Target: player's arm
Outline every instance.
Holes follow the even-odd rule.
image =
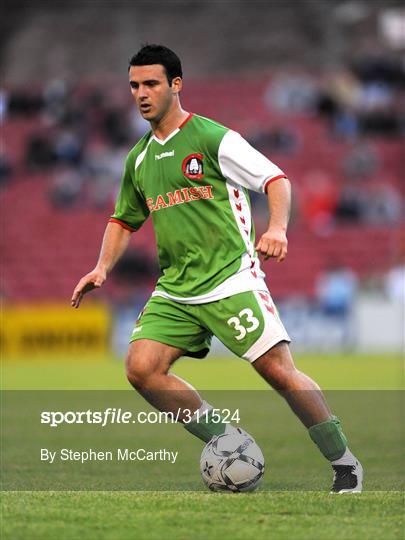
[[[288,241],[286,234],[290,214],[291,200],[291,188],[290,183],[287,178],[283,177],[267,184],[267,193],[270,216],[270,219],[267,231],[262,235],[257,244],[256,249],[258,253],[264,255],[265,259],[272,257],[276,258],[278,262],[282,262],[285,258],[287,254]]]
[[[74,290],[71,302],[72,307],[78,308],[84,295],[95,288],[101,287],[109,273],[125,251],[128,245],[131,232],[138,231],[149,215],[149,210],[142,194],[137,188],[134,176],[135,168],[135,154],[131,151],[126,160],[119,193],[116,203],[114,213],[111,217],[106,228],[98,261],[96,267],[81,279]]]
[[[98,261],[96,267],[90,272],[81,278],[74,290],[71,302],[72,307],[78,308],[84,295],[94,289],[102,286],[106,279],[108,274],[125,251],[128,245],[131,234],[130,230],[123,227],[117,223],[109,222],[106,228]]]
[[[254,148],[236,132],[231,130],[226,133],[221,142],[218,153],[220,168],[225,177],[236,183],[254,191],[267,194],[270,214],[270,220],[268,228],[257,243],[256,250],[266,258],[275,257],[279,263],[287,256],[287,240],[286,233],[290,210],[291,189],[290,184],[282,170]]]

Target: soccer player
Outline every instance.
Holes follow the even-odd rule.
[[[131,235],[151,216],[155,232],[162,275],[134,328],[126,360],[127,378],[132,385],[150,403],[160,410],[173,412],[189,410],[195,412],[191,420],[183,411],[179,418],[187,430],[206,442],[216,435],[237,429],[210,417],[212,406],[204,401],[193,387],[169,371],[170,367],[182,355],[204,357],[209,349],[211,337],[215,335],[234,353],[250,362],[255,370],[286,399],[291,408],[308,430],[310,436],[324,456],[330,461],[334,471],[333,492],[360,492],[362,488],[362,466],[349,449],[338,418],[332,414],[318,385],[295,367],[288,346],[290,339],[280,319],[265,282],[258,255],[283,261],[287,253],[286,233],[290,206],[290,182],[278,167],[253,148],[237,133],[211,120],[182,110],[179,98],[182,87],[182,69],[180,60],[174,52],[162,45],[146,45],[129,62],[129,82],[132,95],[143,118],[150,122],[151,129],[128,154],[114,213],[107,225],[97,266],[80,280],[73,293],[71,304],[77,308],[86,293],[102,285],[113,267],[127,247]],[[254,230],[247,189],[263,193],[268,199],[270,218],[268,229],[254,246]]]

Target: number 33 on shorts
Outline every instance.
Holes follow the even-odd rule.
[[[247,335],[245,334],[252,332],[258,328],[260,324],[258,319],[253,316],[253,312],[250,308],[246,308],[239,311],[238,317],[234,316],[227,320],[227,324],[234,327],[235,331],[240,332],[234,336],[236,340],[240,341]],[[244,323],[240,321],[243,317],[246,319]],[[245,326],[248,324],[250,326]]]
[[[280,341],[291,341],[279,317],[269,291],[250,291],[229,297],[218,302],[220,308],[216,313],[222,320],[217,320],[213,333],[235,354],[252,362]]]

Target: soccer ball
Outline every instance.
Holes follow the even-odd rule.
[[[201,455],[200,464],[200,470],[204,482],[211,491],[241,492],[253,491],[259,484],[263,476],[265,468],[264,458],[261,450],[252,437],[247,434],[236,431],[236,432],[213,437],[204,448]]]

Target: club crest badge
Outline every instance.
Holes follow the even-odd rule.
[[[204,175],[203,164],[203,155],[199,153],[194,154],[190,154],[183,160],[182,167],[183,174],[188,178],[192,180],[197,180],[202,179]]]

